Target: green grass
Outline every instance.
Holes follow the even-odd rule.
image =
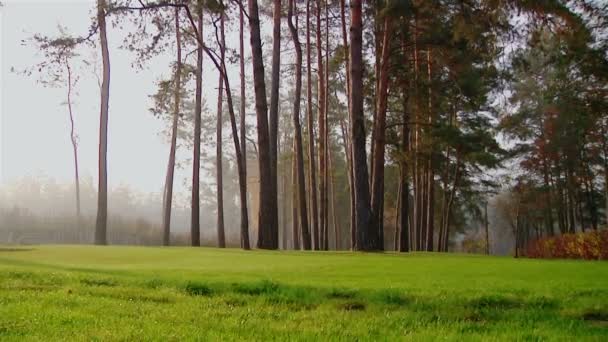
[[[461,255],[419,254],[401,255],[318,252],[314,253],[225,250],[202,248],[94,247],[90,246],[35,246],[28,248],[0,248],[0,341],[45,340],[281,340],[479,340],[521,340],[608,341],[608,262],[548,261]]]

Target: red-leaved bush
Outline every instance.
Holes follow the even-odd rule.
[[[559,236],[542,238],[529,243],[526,249],[526,256],[532,258],[558,258],[596,260],[608,260],[608,229],[596,231],[589,231],[584,233],[568,234],[564,234]]]

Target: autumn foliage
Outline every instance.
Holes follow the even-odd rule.
[[[570,234],[564,234],[559,236],[543,238],[532,241],[527,247],[526,251],[526,255],[531,258],[560,258],[575,259],[598,260],[608,260],[608,229],[590,231],[582,233]]]

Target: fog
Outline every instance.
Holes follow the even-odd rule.
[[[65,88],[44,87],[38,74],[27,76],[21,72],[41,62],[41,54],[27,40],[37,33],[53,36],[59,34],[58,26],[65,27],[70,34],[83,35],[88,32],[95,2],[86,0],[56,1],[36,1],[8,0],[0,11],[0,242],[68,242],[91,243],[97,202],[97,158],[99,118],[99,86],[97,82],[99,63],[97,49],[89,47],[79,48],[74,68],[78,77],[73,102],[76,129],[78,140],[82,211],[82,227],[80,235],[73,233],[76,229],[74,171],[68,112],[65,103]],[[159,230],[161,219],[162,192],[169,149],[166,120],[154,117],[149,109],[152,105],[151,95],[156,91],[157,81],[167,76],[174,53],[171,49],[153,59],[142,69],[134,67],[135,55],[121,47],[129,29],[128,21],[122,29],[110,25],[109,30],[112,70],[108,147],[109,219],[109,238],[111,243],[159,243],[160,231],[155,237],[135,239],[126,235],[136,229]],[[178,148],[172,218],[172,232],[177,243],[187,242],[185,233],[190,225],[191,148],[182,143]],[[202,187],[208,191],[201,194],[201,239],[210,243],[215,237],[215,199],[211,189],[214,184],[213,164],[215,140],[203,136],[203,153],[207,163],[201,173]],[[212,118],[215,114],[217,88],[208,85],[204,91],[207,112],[202,116]],[[228,244],[239,243],[236,234],[237,217],[225,215]],[[227,184],[224,191],[226,212],[232,209],[235,189]],[[204,69],[206,79],[217,81],[217,74],[209,64]],[[234,176],[228,165],[223,179],[228,184]],[[237,46],[233,34],[228,34],[228,44]],[[230,147],[228,130],[224,130],[225,146]],[[229,163],[231,148],[224,148]]]

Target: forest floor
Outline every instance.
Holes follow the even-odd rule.
[[[523,340],[608,341],[608,262],[537,260],[450,254],[414,253],[406,255],[339,252],[293,252],[243,251],[238,249],[65,246],[43,246],[15,247],[0,247],[0,340],[265,340]]]

